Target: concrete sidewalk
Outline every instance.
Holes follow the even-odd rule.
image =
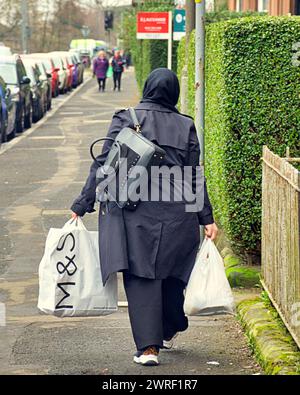
[[[113,92],[110,80],[105,94],[99,93],[94,79],[89,81],[50,117],[30,134],[17,142],[0,156],[0,301],[6,306],[6,326],[0,326],[0,374],[212,374],[252,374],[261,372],[251,355],[241,328],[234,317],[222,316],[206,318],[191,318],[189,330],[179,336],[176,348],[171,351],[162,351],[160,367],[143,368],[132,363],[134,347],[126,308],[120,308],[118,313],[106,317],[61,319],[39,314],[36,307],[38,294],[38,266],[43,253],[45,239],[50,227],[60,227],[69,219],[71,203],[81,190],[90,166],[89,147],[93,140],[106,134],[112,115],[115,110],[135,104],[139,99],[133,71],[125,71],[122,92]],[[97,229],[97,214],[85,216],[84,221],[89,230]],[[124,292],[120,281],[119,301],[125,301]]]

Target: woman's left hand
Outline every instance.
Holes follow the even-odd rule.
[[[214,223],[212,224],[205,225],[205,236],[211,240],[214,241],[217,236],[218,232],[218,228],[216,224]]]
[[[73,219],[77,219],[78,217],[78,216],[75,212],[71,212],[72,214],[71,215]]]

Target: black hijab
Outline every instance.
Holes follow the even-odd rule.
[[[178,101],[179,96],[180,92],[180,88],[178,78],[174,72],[166,68],[157,68],[150,73],[144,85],[143,94],[142,98],[141,103],[156,103],[161,105],[175,112],[178,112],[177,108],[175,107]]]

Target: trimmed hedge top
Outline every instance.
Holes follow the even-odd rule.
[[[261,165],[262,145],[267,144],[269,148],[279,155],[284,156],[286,147],[290,146],[291,156],[300,156],[300,68],[292,65],[293,44],[300,41],[300,17],[252,17],[212,24],[207,27],[206,77],[206,112],[205,143],[206,147],[205,160],[209,191],[217,218],[236,247],[250,254],[260,254],[261,204],[261,190],[262,170]]]
[[[237,12],[225,10],[226,11],[209,12],[205,14],[205,21],[207,24],[212,23],[224,21],[234,19],[247,17],[252,16],[265,16],[268,14],[264,12],[257,12],[249,11]]]

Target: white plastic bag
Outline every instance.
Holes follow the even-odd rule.
[[[233,314],[234,312],[234,301],[230,286],[226,276],[223,261],[214,243],[209,239],[205,239],[197,256],[195,265],[193,269],[186,289],[184,306],[184,310],[187,315],[207,315],[228,313]]]
[[[39,290],[38,307],[42,312],[62,317],[69,316],[93,316],[109,314],[117,310],[117,278],[116,274],[111,275],[104,288],[102,283],[98,245],[98,232],[94,231],[88,231],[83,224],[82,219],[69,220],[62,229],[51,228],[47,237],[44,255],[40,263],[39,270]]]

